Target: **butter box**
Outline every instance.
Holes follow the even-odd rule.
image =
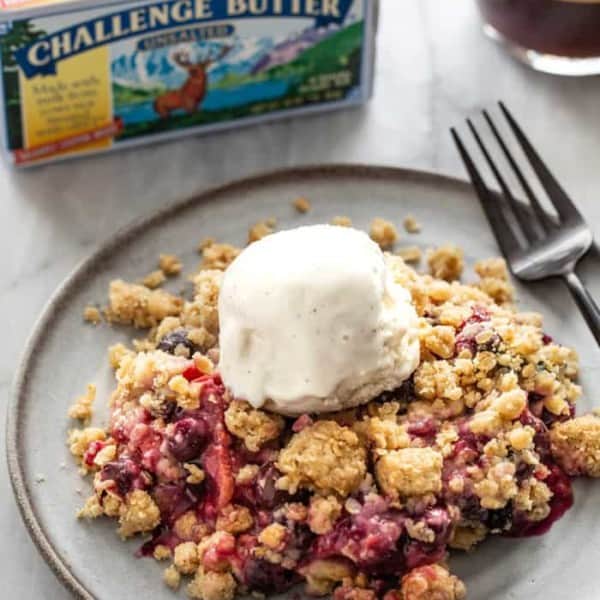
[[[144,0],[135,2],[84,0],[0,0],[0,32],[4,150],[15,165],[28,165],[46,161],[104,151],[291,116],[358,105],[368,100],[372,89],[377,0]]]

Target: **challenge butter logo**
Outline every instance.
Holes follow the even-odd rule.
[[[343,22],[353,0],[177,0],[152,4],[104,16],[97,19],[81,23],[46,36],[15,51],[14,57],[27,79],[37,75],[56,75],[56,63],[61,60],[120,39],[136,36],[147,32],[164,30],[190,23],[236,18],[267,17],[273,16],[314,18],[317,26]]]

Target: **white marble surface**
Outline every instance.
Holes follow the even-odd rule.
[[[463,171],[448,135],[448,127],[501,98],[509,103],[595,228],[600,230],[600,203],[596,197],[600,176],[600,77],[582,80],[557,78],[534,73],[513,62],[501,50],[482,37],[473,0],[382,0],[375,98],[365,109],[284,122],[207,137],[190,138],[173,143],[19,172],[0,162],[0,221],[4,227],[1,244],[0,314],[4,315],[2,349],[0,353],[0,398],[4,405],[9,394],[13,372],[28,333],[49,294],[78,262],[121,224],[213,184],[261,170],[297,164],[358,161],[436,170],[463,177]],[[18,599],[41,598],[52,600],[67,596],[38,555],[22,525],[11,494],[4,461],[0,465],[0,579],[4,598]]]

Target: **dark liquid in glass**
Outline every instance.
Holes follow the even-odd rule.
[[[575,58],[596,57],[600,56],[600,0],[596,3],[569,2],[562,0],[478,0],[481,11],[486,21],[506,38],[522,47],[543,53]]]

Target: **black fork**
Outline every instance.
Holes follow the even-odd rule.
[[[482,176],[455,129],[450,130],[500,248],[508,263],[513,274],[521,280],[532,281],[558,276],[564,280],[580,309],[598,344],[600,345],[600,309],[575,271],[576,264],[589,250],[593,242],[593,235],[577,208],[552,174],[505,105],[501,101],[498,105],[557,213],[556,219],[549,216],[543,208],[517,161],[509,149],[489,113],[484,110],[483,117],[523,190],[527,203],[517,201],[476,127],[469,118],[466,123],[501,189],[500,197],[488,188]]]

